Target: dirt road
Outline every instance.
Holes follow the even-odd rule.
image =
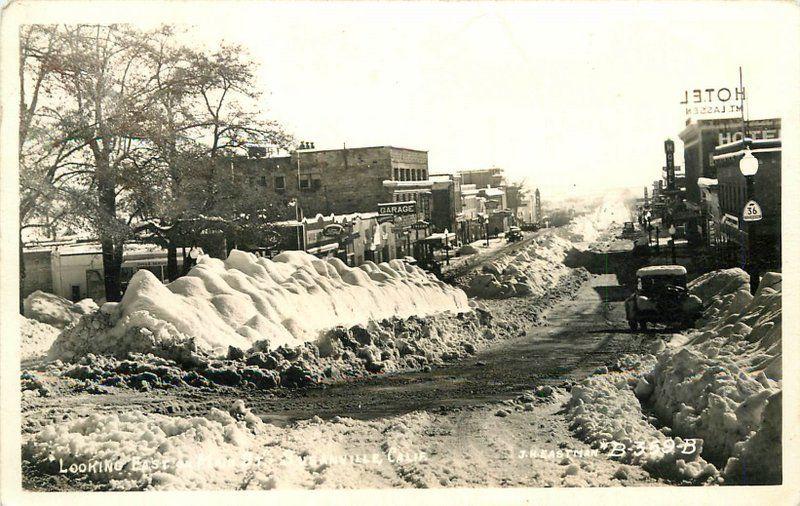
[[[656,337],[652,334],[631,334],[626,325],[622,303],[624,288],[617,286],[614,274],[596,276],[580,291],[576,299],[559,304],[549,313],[547,325],[533,328],[525,337],[501,342],[468,361],[437,368],[429,372],[415,372],[373,377],[367,379],[307,390],[284,392],[285,397],[263,398],[257,395],[245,400],[264,420],[280,424],[317,415],[324,419],[337,415],[366,420],[401,414],[417,410],[444,410],[512,398],[538,385],[558,386],[566,382],[580,379],[624,353],[642,351]]]
[[[574,437],[561,410],[572,384],[622,355],[646,350],[659,333],[632,333],[627,329],[622,301],[626,293],[613,274],[594,275],[573,300],[559,302],[547,313],[547,323],[516,339],[500,341],[464,362],[442,365],[431,370],[372,376],[354,381],[306,389],[263,392],[228,388],[207,392],[189,390],[137,392],[109,395],[78,395],[41,403],[25,415],[31,419],[81,416],[98,411],[138,410],[168,414],[206,414],[211,407],[227,408],[238,398],[263,419],[284,431],[277,443],[270,443],[269,451],[324,458],[346,459],[353,455],[373,455],[362,462],[347,461],[330,468],[307,466],[284,472],[277,465],[266,482],[276,486],[305,487],[575,486],[651,485],[659,483],[639,468],[622,465],[597,452]],[[43,483],[33,473],[28,484],[38,489],[71,488],[76,484]],[[552,394],[536,396],[535,387],[554,386]],[[405,460],[391,457],[399,452],[407,456]],[[353,476],[344,481],[342,473]]]

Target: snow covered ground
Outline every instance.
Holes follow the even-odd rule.
[[[632,221],[632,214],[623,201],[616,195],[609,195],[604,198],[600,206],[592,212],[577,217],[566,227],[561,230],[564,237],[576,243],[600,243],[606,236],[622,226],[624,222]]]
[[[82,315],[90,313],[98,308],[92,299],[84,299],[76,303],[73,303],[63,298],[53,294],[37,290],[26,297],[23,302],[24,315],[28,318],[62,329],[75,323]]]
[[[538,487],[640,485],[654,482],[639,468],[607,459],[602,453],[571,437],[566,422],[558,413],[567,395],[563,389],[547,387],[531,391],[506,402],[441,413],[418,411],[398,416],[364,421],[339,416],[325,422],[316,416],[283,429],[263,422],[238,401],[227,410],[213,409],[205,416],[170,416],[134,411],[96,414],[49,426],[27,441],[23,448],[23,457],[62,477],[87,482],[109,490],[253,489],[402,488],[534,486]]]
[[[636,463],[660,475],[692,482],[707,481],[743,484],[781,483],[781,276],[772,272],[763,277],[755,297],[750,294],[748,274],[738,268],[708,273],[689,284],[690,292],[700,297],[706,308],[700,328],[667,345],[661,340],[654,342],[652,354],[641,357],[623,357],[615,371],[601,371],[573,389],[568,415],[577,431],[588,441],[603,446],[609,451],[618,450],[620,461]]]
[[[37,290],[26,297],[23,302],[24,316],[20,315],[19,319],[20,331],[20,352],[22,361],[45,356],[62,330],[76,324],[83,315],[88,314],[99,308],[92,299],[84,299],[76,303],[55,295]]]
[[[573,247],[572,243],[557,236],[553,230],[543,232],[522,250],[503,255],[482,267],[482,273],[470,278],[467,293],[471,296],[488,299],[533,295],[540,296],[548,289],[558,284],[562,277],[572,271],[563,264],[566,253]]]
[[[27,360],[32,358],[45,356],[55,340],[62,330],[51,325],[19,315],[20,335],[20,352],[21,360]]]

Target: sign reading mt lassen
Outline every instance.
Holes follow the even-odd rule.
[[[406,202],[378,203],[378,213],[382,215],[407,215],[416,214],[416,201],[404,201]]]
[[[745,99],[745,88],[734,88],[722,87],[720,88],[699,88],[691,90],[684,90],[683,96],[680,104],[684,109],[685,115],[691,117],[721,114],[741,113],[741,108],[740,101]]]

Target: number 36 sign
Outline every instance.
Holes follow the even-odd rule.
[[[754,200],[750,200],[744,205],[742,217],[744,221],[748,222],[753,221],[760,221],[763,217],[762,211],[759,204]]]

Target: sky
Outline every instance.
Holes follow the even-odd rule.
[[[546,194],[599,193],[608,188],[644,186],[659,177],[664,160],[663,143],[668,136],[677,142],[676,163],[682,164],[682,145],[678,138],[686,119],[681,101],[685,89],[737,87],[739,65],[743,66],[750,118],[781,117],[796,111],[798,73],[798,12],[790,2],[662,3],[617,2],[604,4],[524,2],[461,3],[250,3],[221,2],[191,4],[200,7],[182,10],[180,22],[194,25],[191,33],[210,47],[224,41],[242,44],[257,63],[264,109],[299,140],[313,141],[318,149],[382,145],[428,150],[431,173],[501,166],[511,181],[524,181]]]

